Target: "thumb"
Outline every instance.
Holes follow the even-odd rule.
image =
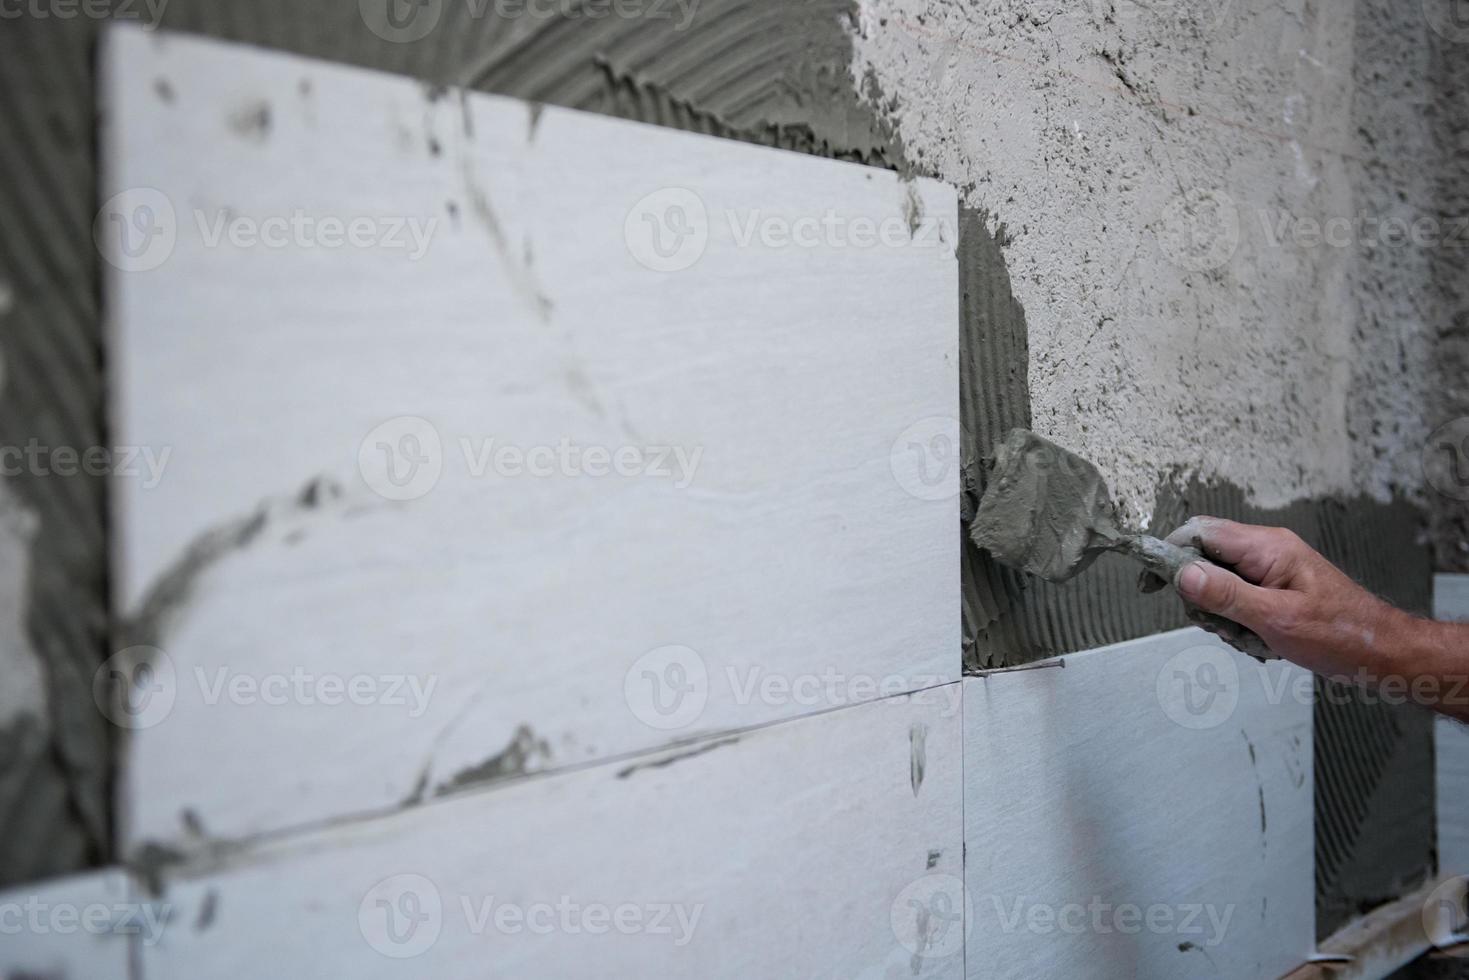
[[[1180,595],[1188,602],[1208,612],[1219,615],[1257,631],[1257,625],[1264,620],[1271,600],[1270,591],[1249,583],[1231,571],[1215,564],[1199,561],[1183,566],[1176,577],[1175,586]]]

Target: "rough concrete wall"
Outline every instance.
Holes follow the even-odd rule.
[[[1351,160],[1354,192],[1360,213],[1401,223],[1362,240],[1353,272],[1353,294],[1361,305],[1354,338],[1354,396],[1348,407],[1356,467],[1364,472],[1386,470],[1384,438],[1396,440],[1406,453],[1420,452],[1418,480],[1405,488],[1427,504],[1436,567],[1444,572],[1469,569],[1469,313],[1469,277],[1469,191],[1469,30],[1455,26],[1448,3],[1418,5],[1362,0],[1358,4],[1353,71],[1353,118],[1360,150]],[[1426,398],[1411,386],[1391,387],[1374,382],[1383,370],[1375,365],[1393,365],[1422,377]],[[1406,243],[1395,234],[1403,222],[1411,229]]]
[[[1375,233],[1364,230],[1352,249],[1351,288],[1358,305],[1353,334],[1352,395],[1347,404],[1354,469],[1379,486],[1397,482],[1416,492],[1421,484],[1421,458],[1397,462],[1394,454],[1410,457],[1424,446],[1430,423],[1429,401],[1434,379],[1434,327],[1444,313],[1440,294],[1430,287],[1436,249],[1396,242],[1380,227]],[[1356,214],[1409,222],[1435,214],[1434,124],[1431,119],[1432,35],[1418,5],[1365,0],[1358,3],[1350,76],[1355,144],[1347,160]],[[1382,384],[1384,368],[1416,378],[1415,384]]]
[[[1029,370],[1035,426],[1097,461],[1127,511],[1143,521],[1153,512],[1161,475],[1234,483],[1258,506],[1273,507],[1316,495],[1365,493],[1382,502],[1419,486],[1433,338],[1429,312],[1409,300],[1429,286],[1429,249],[1378,245],[1375,231],[1346,232],[1340,219],[1433,214],[1422,81],[1428,76],[1426,30],[1416,4],[1380,14],[1361,4],[1370,23],[1358,32],[1349,7],[1302,1],[1233,0],[1204,4],[1138,4],[1130,1],[955,3],[898,0],[867,5],[857,64],[898,101],[898,130],[911,156],[969,190],[969,201],[1003,222],[1010,238],[1004,255],[1029,327]],[[1364,39],[1385,31],[1420,57],[1391,60]],[[1363,44],[1382,77],[1354,74],[1356,51]],[[1388,119],[1401,129],[1372,142],[1367,130]]]
[[[1432,322],[1436,340],[1433,381],[1435,398],[1428,411],[1433,431],[1429,441],[1430,529],[1438,569],[1447,572],[1469,572],[1469,276],[1464,273],[1469,256],[1469,136],[1469,29],[1451,28],[1445,16],[1448,4],[1430,4],[1424,10],[1432,12],[1437,26],[1426,39],[1431,53],[1427,112],[1432,135],[1431,192],[1438,213],[1451,219],[1457,231],[1456,247],[1434,251],[1433,274],[1438,311]]]

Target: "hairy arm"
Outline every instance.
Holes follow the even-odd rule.
[[[1168,537],[1175,544],[1195,546],[1212,559],[1234,570],[1199,562],[1181,569],[1174,584],[1186,602],[1244,625],[1258,634],[1275,653],[1319,674],[1339,680],[1367,684],[1469,722],[1469,624],[1435,622],[1407,614],[1367,592],[1289,530],[1242,524],[1214,517],[1195,517]]]

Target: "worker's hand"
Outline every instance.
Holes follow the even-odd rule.
[[[1181,568],[1173,584],[1188,603],[1243,625],[1258,634],[1275,653],[1318,673],[1345,679],[1370,662],[1402,614],[1360,587],[1292,532],[1282,528],[1248,525],[1213,517],[1194,517],[1166,538],[1176,546],[1193,546],[1225,568],[1199,561]]]

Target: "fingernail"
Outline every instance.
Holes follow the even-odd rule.
[[[1194,562],[1183,567],[1179,573],[1177,586],[1180,593],[1191,597],[1200,594],[1203,590],[1207,581],[1207,575],[1201,563]]]

